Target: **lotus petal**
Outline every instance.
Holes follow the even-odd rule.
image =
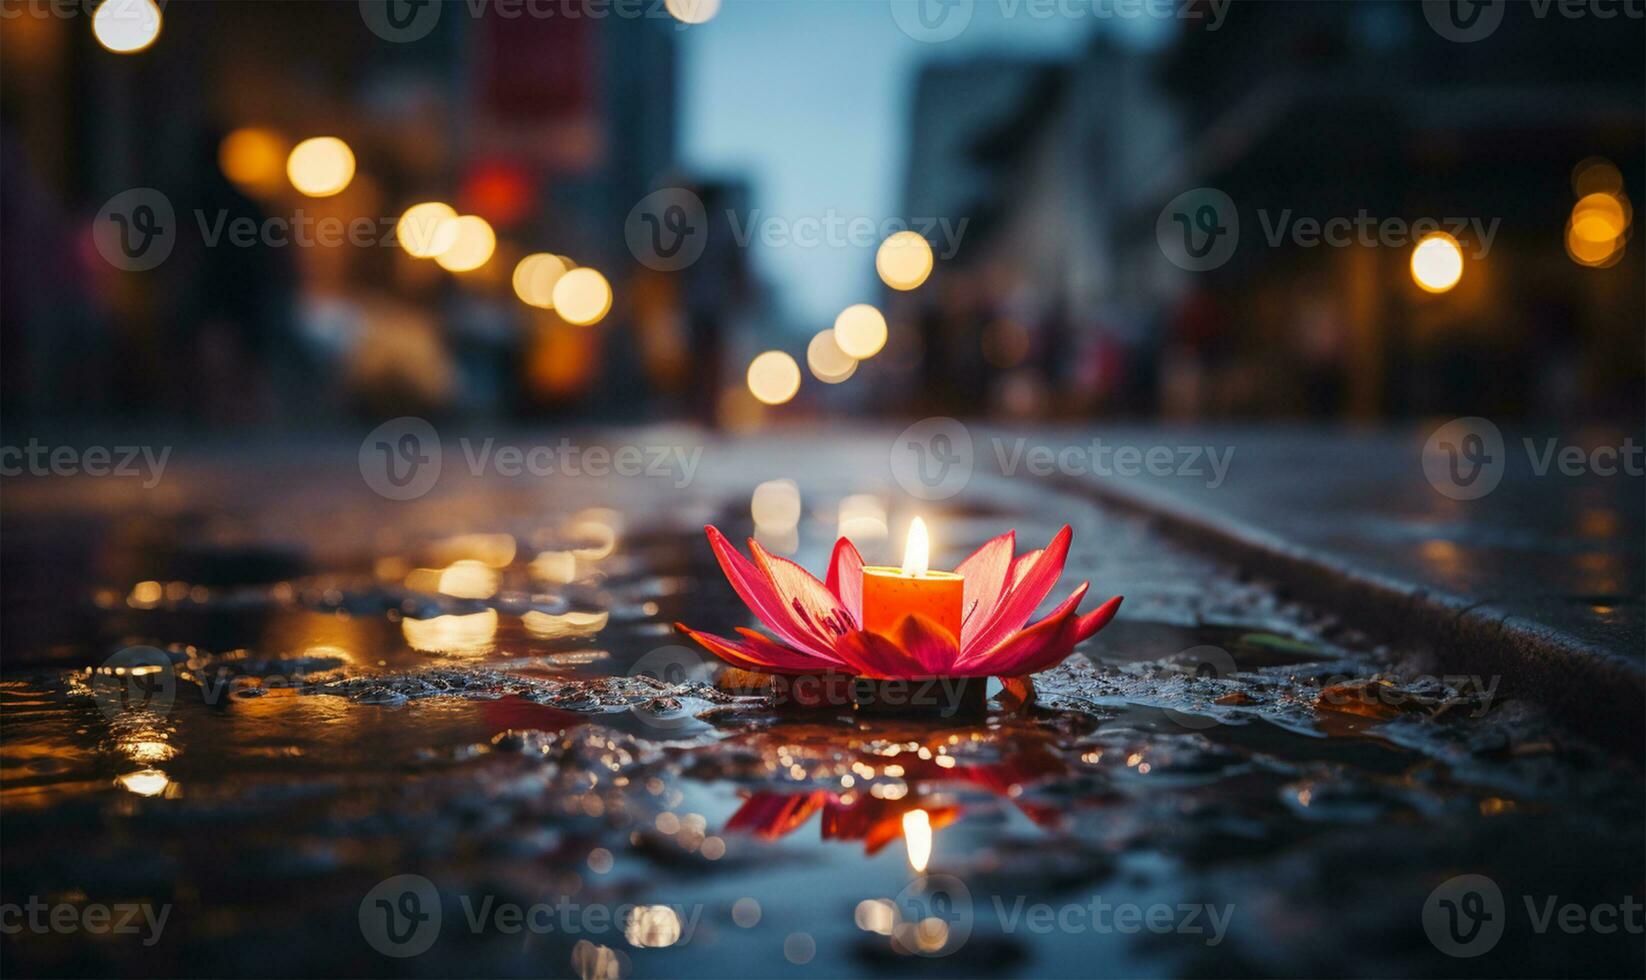
[[[1065,564],[1072,535],[1070,527],[1065,525],[1041,555],[1019,575],[1014,567],[1014,575],[1017,579],[986,626],[974,634],[964,653],[991,649],[1022,627],[1055,585]]]
[[[834,594],[856,623],[862,623],[863,575],[864,561],[853,543],[847,537],[839,537],[832,553],[825,586]]]
[[[961,636],[959,640],[962,649],[966,648],[969,640],[985,625],[996,609],[1004,594],[1011,569],[1015,544],[1015,531],[1009,531],[988,541],[960,563],[955,571],[964,576]]]
[[[734,590],[760,621],[790,646],[807,653],[832,659],[829,641],[798,622],[767,575],[752,562],[742,556],[724,535],[711,525],[705,528],[710,543],[723,571]]]

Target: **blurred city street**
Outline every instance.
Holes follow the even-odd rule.
[[[1646,265],[1631,204],[1646,185],[1646,6],[1618,0],[0,0],[0,975],[23,976],[1117,977],[1646,976]]]

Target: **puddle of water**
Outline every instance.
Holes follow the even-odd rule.
[[[1459,872],[1491,875],[1518,914],[1521,895],[1613,903],[1638,886],[1642,787],[1637,771],[1566,736],[1531,705],[1494,702],[1477,689],[1402,675],[1400,652],[1377,650],[1223,569],[1172,549],[1136,522],[1016,490],[976,512],[938,515],[954,552],[1014,523],[1026,543],[1052,534],[1041,513],[1070,513],[1078,545],[1067,576],[1129,595],[1123,617],[1080,656],[1040,679],[1037,705],[968,722],[792,714],[713,687],[711,670],[668,629],[678,618],[720,633],[748,622],[694,527],[703,512],[738,530],[749,501],[720,496],[667,512],[644,500],[545,514],[543,500],[492,495],[458,508],[464,526],[404,520],[386,544],[367,521],[318,524],[269,544],[267,514],[218,543],[192,539],[196,513],[133,530],[114,516],[7,537],[8,613],[25,598],[32,608],[7,626],[0,760],[5,900],[169,903],[166,931],[153,946],[56,933],[2,941],[17,973],[435,973],[726,976],[1004,973],[1035,976],[1442,972],[1454,965],[1425,938],[1421,911],[1432,888]],[[381,880],[417,873],[439,890],[440,938],[414,961],[385,958],[362,933],[362,903]],[[1521,921],[1481,963],[1490,973],[1552,972],[1575,956],[1604,973],[1639,968],[1629,936],[1537,935]],[[87,670],[130,643],[164,649],[166,669],[132,678]],[[801,562],[819,568],[838,524],[809,514],[787,539]],[[825,501],[863,489],[803,481]],[[1157,919],[1121,923],[1114,909],[1135,907]]]

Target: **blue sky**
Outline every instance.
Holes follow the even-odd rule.
[[[952,40],[927,44],[905,34],[890,6],[919,0],[727,0],[715,20],[683,31],[681,137],[687,166],[706,173],[749,178],[753,186],[753,206],[774,219],[841,217],[895,218],[905,150],[904,122],[917,68],[926,60],[962,58],[988,52],[1018,52],[1041,56],[1076,50],[1098,25],[1094,17],[1034,17],[1020,0],[976,0],[964,32]],[[840,308],[872,297],[874,248],[765,246],[752,243],[754,265],[808,332],[830,325]]]

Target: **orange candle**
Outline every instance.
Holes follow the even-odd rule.
[[[929,540],[924,522],[917,516],[910,528],[902,567],[884,566],[865,566],[863,570],[863,625],[865,629],[893,639],[899,624],[907,615],[919,614],[948,631],[958,645],[963,605],[963,576],[957,573],[929,570]]]

